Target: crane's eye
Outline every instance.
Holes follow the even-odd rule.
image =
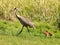
[[[16,9],[15,7],[14,10]]]

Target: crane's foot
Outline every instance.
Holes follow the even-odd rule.
[[[16,35],[17,37],[20,33],[21,35],[22,30]]]
[[[18,33],[16,36],[18,36],[20,34]]]
[[[17,36],[22,33],[24,26],[22,26],[22,28],[20,32],[15,36]]]
[[[29,32],[31,31],[27,28],[29,27],[26,27],[28,31]]]
[[[30,32],[30,30],[27,31]]]

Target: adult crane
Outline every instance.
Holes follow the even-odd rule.
[[[17,14],[18,9],[16,8],[13,9],[16,17],[20,22],[22,24],[22,28],[21,31],[16,35],[18,35],[22,32],[24,27],[26,27],[29,33],[30,31],[28,28],[28,27],[33,28],[34,28],[34,23],[30,20],[23,17]]]

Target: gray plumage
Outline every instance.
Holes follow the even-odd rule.
[[[16,17],[19,19],[20,23],[26,27],[29,26],[30,27],[34,27],[34,23],[30,22],[29,20],[24,18],[21,16],[17,15]]]
[[[33,28],[34,28],[34,23],[27,19],[19,15],[17,15],[16,11],[17,13],[17,8],[14,8],[15,14],[17,18],[23,26],[21,30],[17,35],[18,35],[22,32],[24,27],[26,27],[28,31],[29,33],[29,31],[28,27]]]

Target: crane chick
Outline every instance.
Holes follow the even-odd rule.
[[[43,33],[47,38],[49,35],[48,31],[44,31]]]
[[[52,37],[55,35],[51,32],[49,32],[49,36]]]

